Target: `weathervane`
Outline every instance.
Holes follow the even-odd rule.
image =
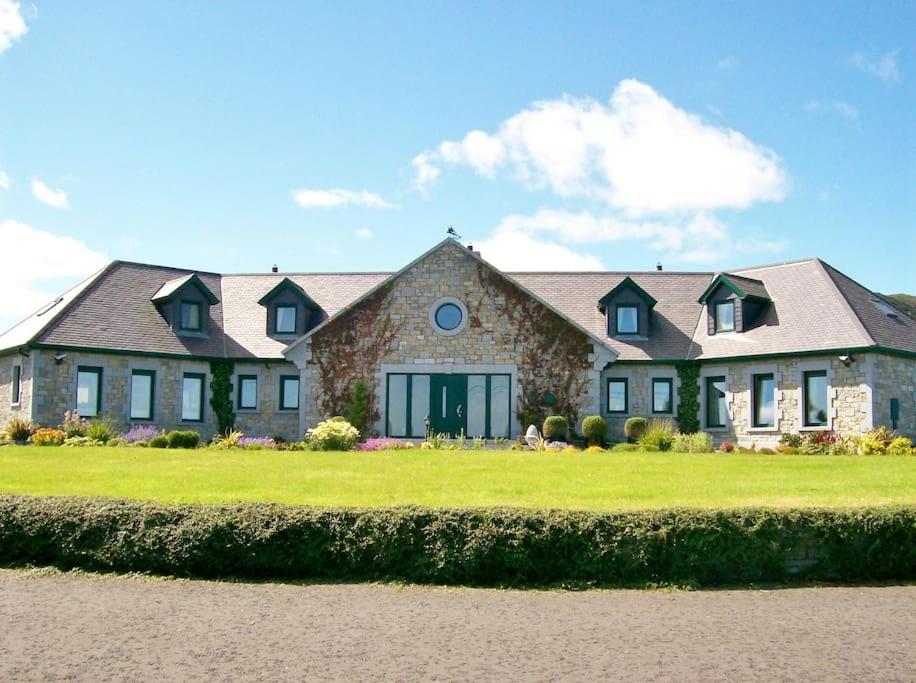
[[[457,239],[462,239],[461,235],[457,233],[452,225],[449,225],[447,230],[447,234]]]

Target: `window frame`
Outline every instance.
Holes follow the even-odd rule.
[[[199,301],[183,300],[179,300],[178,323],[178,327],[180,331],[191,332],[202,332],[203,328],[203,306]],[[197,327],[190,327],[184,325],[185,321],[183,313],[185,306],[194,306],[197,310]]]
[[[156,373],[154,370],[140,369],[132,369],[131,373],[130,402],[128,408],[129,421],[153,421],[155,418],[155,391]],[[150,378],[149,405],[149,415],[145,417],[137,417],[133,415],[133,382],[135,376],[146,376]]]
[[[714,324],[713,328],[715,334],[733,332],[737,330],[736,311],[736,304],[734,300],[717,301],[713,305],[713,312]],[[720,327],[719,306],[730,306],[732,313],[732,324],[730,328],[724,328]]]
[[[615,324],[615,336],[638,336],[640,333],[639,304],[618,304],[615,308],[615,316],[614,320]],[[620,330],[620,312],[625,309],[631,309],[635,310],[636,329],[632,332],[625,332]]]
[[[11,365],[11,407],[17,407],[21,405],[22,391],[21,392],[22,374],[22,365],[18,362]]]
[[[606,402],[606,406],[607,414],[612,415],[626,415],[629,411],[629,378],[623,377],[608,377],[606,380],[607,395]],[[611,410],[611,395],[610,386],[612,382],[624,383],[624,410]]]
[[[80,414],[80,417],[87,417],[92,418],[97,417],[102,413],[103,373],[103,368],[100,366],[91,366],[77,365],[77,377],[76,388],[77,394],[75,404],[77,412],[79,404],[79,376],[81,373],[86,374],[95,374],[97,386],[96,389],[96,413],[93,415],[86,415]]]
[[[190,423],[201,423],[205,421],[205,406],[206,384],[206,374],[197,372],[184,372],[182,375],[182,381],[180,387],[180,392],[181,399],[179,409],[179,418],[181,422]],[[200,379],[200,385],[201,389],[199,403],[199,419],[184,418],[184,383],[186,379]]]
[[[801,399],[802,417],[802,422],[803,428],[828,428],[830,424],[830,392],[829,375],[826,369],[812,369],[802,371],[802,378],[801,387],[802,395]],[[819,377],[824,379],[825,391],[825,418],[823,422],[817,423],[810,423],[808,420],[808,401],[809,391],[808,380],[812,377]]]
[[[283,304],[276,304],[274,312],[274,334],[297,334],[298,330],[298,319],[299,305],[285,303]],[[293,325],[291,330],[281,330],[279,325],[280,321],[280,309],[292,309],[293,313]]]
[[[776,390],[775,373],[771,372],[752,373],[751,390],[751,428],[756,429],[776,429]],[[758,411],[760,407],[760,381],[767,379],[772,382],[772,391],[773,417],[771,424],[764,424],[758,421]]]
[[[651,380],[651,400],[652,414],[661,415],[674,415],[674,380],[670,377],[653,377]],[[656,410],[655,401],[655,387],[656,383],[663,383],[668,385],[668,401],[670,408],[666,411],[660,411]]]
[[[241,374],[236,377],[237,386],[236,387],[236,410],[258,410],[258,397],[258,376],[255,374]],[[254,405],[243,405],[243,386],[246,381],[254,381],[255,385],[255,401]]]
[[[713,403],[710,392],[716,382],[722,382],[726,387],[725,393],[727,393],[727,386],[728,378],[724,375],[709,375],[704,377],[704,400],[705,406],[704,424],[706,429],[724,429],[727,427],[728,413],[726,401],[726,420],[721,424],[718,423],[718,409],[716,413],[717,422],[713,423],[710,419]],[[725,395],[721,400],[726,400]],[[718,400],[714,404],[718,406]]]
[[[300,403],[301,379],[299,375],[281,375],[279,379],[279,410],[284,411],[298,411]],[[296,403],[295,407],[291,407],[285,406],[286,388],[286,381],[294,379],[297,383],[297,389],[295,393],[296,399]]]

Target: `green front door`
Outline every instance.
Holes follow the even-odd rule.
[[[454,437],[466,432],[467,398],[467,375],[461,374],[436,374],[430,376],[430,428],[433,433],[444,433]]]

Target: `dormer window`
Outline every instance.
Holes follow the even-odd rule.
[[[201,332],[201,304],[198,302],[182,301],[180,304],[180,320],[179,325],[181,330],[186,331]]]
[[[735,305],[734,301],[727,301],[725,302],[720,302],[715,305],[715,330],[717,333],[735,331]]]
[[[639,333],[639,305],[624,305],[622,304],[617,306],[616,313],[616,334],[621,335],[626,335],[630,334],[635,335]]]
[[[297,331],[297,306],[293,305],[278,305],[276,308],[276,321],[275,332],[279,334],[295,334]]]

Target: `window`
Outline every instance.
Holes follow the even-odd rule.
[[[752,399],[753,411],[752,427],[773,427],[775,423],[775,383],[773,374],[755,374],[753,378],[753,395]]]
[[[608,413],[626,413],[628,408],[628,380],[624,378],[608,379]]]
[[[623,334],[638,334],[638,305],[618,305],[616,311],[616,332],[618,335]]]
[[[196,373],[184,373],[182,381],[182,390],[181,419],[184,421],[195,422],[199,422],[203,421],[204,402],[204,387],[205,375]]]
[[[76,409],[78,414],[83,417],[96,417],[101,411],[102,400],[101,402],[102,367],[77,366],[77,394]]]
[[[278,305],[276,308],[275,333],[296,333],[297,329],[297,307],[294,305]]]
[[[731,301],[715,303],[714,315],[715,317],[715,331],[720,332],[735,331],[735,303]]]
[[[138,420],[153,420],[155,372],[150,370],[133,370],[131,378],[130,418]]]
[[[298,410],[299,406],[299,376],[289,375],[280,377],[280,410]]]
[[[726,378],[722,376],[715,377],[707,377],[705,381],[706,419],[706,428],[722,428],[726,426],[727,415],[726,394]]]
[[[435,321],[438,327],[444,330],[449,331],[456,330],[463,320],[463,312],[456,304],[450,303],[445,303],[438,307],[435,314]]]
[[[253,375],[241,375],[238,377],[237,406],[240,409],[257,409],[257,377]]]
[[[19,405],[21,398],[21,365],[17,364],[12,366],[11,398],[11,405]]]
[[[803,393],[804,417],[804,426],[810,427],[819,426],[828,426],[828,397],[827,374],[826,370],[819,371],[807,371],[803,373]]]
[[[181,330],[192,331],[201,331],[201,303],[182,301],[180,304],[180,317],[179,326]]]
[[[673,379],[669,378],[653,378],[652,383],[652,409],[653,413],[671,414],[673,405]]]

